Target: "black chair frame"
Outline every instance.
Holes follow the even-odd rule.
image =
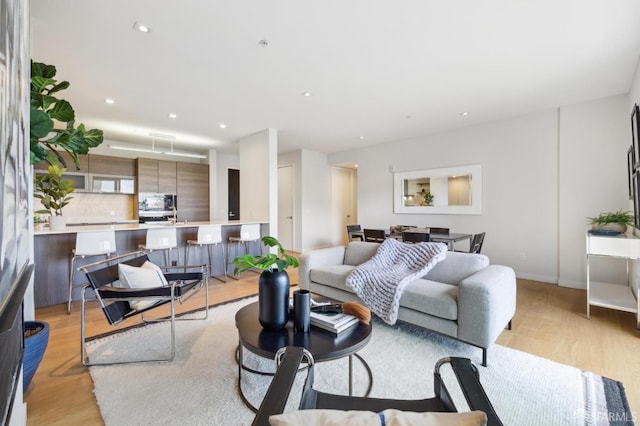
[[[402,241],[411,243],[428,242],[430,241],[430,234],[425,232],[420,232],[402,231]]]
[[[158,363],[169,363],[173,361],[176,351],[175,324],[177,320],[203,320],[207,318],[209,305],[207,265],[187,265],[159,267],[167,272],[163,273],[169,285],[149,288],[124,288],[113,285],[119,281],[118,263],[112,265],[112,261],[138,267],[142,265],[148,260],[148,256],[142,252],[133,252],[101,261],[85,265],[80,268],[87,276],[89,284],[83,287],[82,292],[81,317],[81,360],[83,365],[89,366],[153,362]],[[88,302],[98,302],[102,309],[108,322],[115,326],[134,316],[141,315],[141,320],[145,323],[149,323],[171,321],[170,333],[171,347],[169,357],[157,359],[129,360],[118,362],[106,362],[90,363],[86,351],[86,309],[84,305]],[[203,316],[192,318],[176,318],[175,306],[176,302],[182,303],[193,295],[200,288],[205,288],[205,303]],[[170,304],[170,316],[154,319],[145,319],[145,313],[165,304]],[[130,307],[129,302],[147,300],[156,301],[153,305],[144,309],[135,310]],[[87,290],[93,290],[93,297],[87,297]],[[182,270],[179,272],[168,272],[173,270]]]
[[[452,357],[440,359],[436,364],[434,371],[434,398],[411,400],[387,399],[330,394],[313,389],[314,375],[314,363],[312,355],[303,347],[287,347],[279,350],[275,357],[278,368],[269,388],[252,424],[254,426],[269,426],[269,416],[283,412],[301,363],[306,362],[309,366],[299,408],[300,410],[311,409],[364,410],[380,412],[386,409],[394,409],[417,412],[457,412],[450,394],[439,372],[443,365],[450,364],[470,409],[483,411],[487,416],[487,426],[501,426],[502,423],[479,381],[479,373],[477,367],[467,358]]]
[[[348,241],[351,242],[354,238],[359,240],[362,241],[364,240],[362,235],[360,234],[353,235],[353,232],[362,232],[362,230],[361,225],[348,225],[346,226],[348,238]]]
[[[364,240],[368,242],[383,242],[386,237],[386,235],[385,230],[381,229],[366,229],[366,227],[363,231],[364,235]]]

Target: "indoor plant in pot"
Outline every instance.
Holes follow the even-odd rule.
[[[277,248],[277,253],[269,253],[258,256],[247,254],[235,257],[233,261],[235,274],[254,268],[262,271],[259,280],[259,322],[265,329],[272,330],[282,329],[286,325],[289,315],[289,292],[290,286],[289,277],[286,271],[287,267],[298,267],[299,263],[296,258],[286,253],[282,245],[275,237],[266,236],[261,239],[264,245]]]
[[[50,230],[55,231],[60,230],[65,228],[65,219],[62,215],[62,208],[68,204],[73,198],[69,195],[74,191],[73,181],[63,179],[62,176],[66,169],[55,164],[48,166],[48,174],[39,174],[34,177],[34,197],[39,199],[44,209],[38,210],[35,213],[50,215]]]
[[[593,230],[617,232],[621,233],[625,233],[628,225],[633,225],[634,221],[634,216],[628,211],[624,212],[621,210],[617,210],[619,211],[602,213],[595,217],[588,217],[588,218]]]
[[[25,321],[24,326],[24,339],[25,349],[23,363],[23,392],[26,392],[37,369],[42,359],[48,343],[49,337],[49,324],[43,321]]]

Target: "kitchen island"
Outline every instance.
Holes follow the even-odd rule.
[[[138,250],[138,245],[146,243],[146,230],[159,227],[175,227],[177,232],[179,264],[184,264],[185,260],[186,240],[196,240],[199,225],[218,224],[222,226],[222,243],[227,254],[228,236],[239,235],[240,225],[261,223],[261,236],[269,235],[269,225],[267,221],[213,221],[211,222],[194,222],[170,224],[142,224],[136,223],[106,224],[93,224],[67,227],[60,231],[52,231],[47,227],[36,225],[34,232],[35,269],[34,274],[34,298],[36,307],[43,307],[67,302],[70,271],[70,261],[75,244],[77,233],[106,230],[115,230],[117,255]],[[196,265],[208,263],[206,250],[191,250],[189,264]],[[222,262],[214,257],[212,275],[223,275]],[[149,254],[150,261],[163,265],[163,253],[156,251]],[[76,259],[77,267],[100,260],[99,256],[85,259]],[[87,281],[81,272],[76,272],[73,285],[80,285]],[[252,254],[258,254],[263,247],[253,243],[251,249]],[[81,288],[75,287],[73,300],[79,300]],[[214,248],[214,256],[222,256],[222,250]],[[232,268],[227,264],[227,272],[232,273]]]

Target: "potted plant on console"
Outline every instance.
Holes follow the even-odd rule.
[[[628,211],[624,212],[621,210],[617,210],[619,211],[602,213],[595,217],[591,217],[587,218],[591,224],[593,233],[609,234],[613,235],[626,232],[628,225],[633,225],[634,221],[634,216]]]
[[[269,253],[258,256],[247,254],[235,257],[233,261],[235,274],[251,269],[257,269],[262,271],[259,280],[258,296],[259,300],[259,322],[265,329],[272,330],[282,329],[286,325],[289,315],[289,294],[290,286],[289,277],[286,271],[287,267],[298,267],[299,263],[296,258],[286,253],[282,245],[275,237],[266,236],[261,239],[264,245],[277,248],[277,253]]]

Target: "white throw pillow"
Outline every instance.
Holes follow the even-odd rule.
[[[136,267],[124,264],[118,264],[119,278],[122,287],[127,288],[150,288],[169,285],[161,269],[156,265],[147,261],[140,267]],[[143,310],[157,303],[157,300],[144,300],[142,301],[129,301],[130,307],[135,310]]]
[[[485,412],[477,411],[458,413],[448,413],[428,412],[424,413],[408,412],[391,409],[385,410],[379,414],[369,411],[348,411],[319,409],[317,410],[301,410],[278,415],[270,416],[269,421],[272,426],[296,426],[300,425],[311,426],[370,426],[375,425],[398,426],[412,426],[416,425],[425,426],[483,426],[487,424],[487,418]]]

